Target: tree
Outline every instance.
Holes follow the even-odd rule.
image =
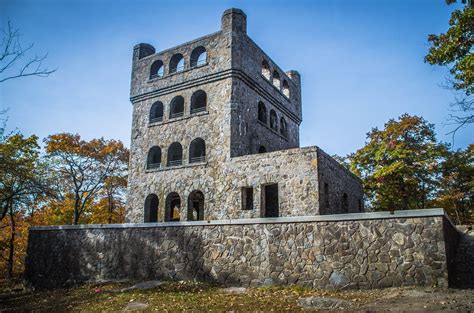
[[[9,224],[2,223],[5,228],[9,227],[10,231],[6,245],[8,250],[7,263],[7,278],[11,277],[13,272],[17,224],[18,219],[26,215],[31,214],[31,209],[35,207],[38,197],[50,192],[45,178],[47,177],[44,164],[41,163],[39,156],[39,147],[37,143],[38,138],[34,135],[27,138],[20,134],[13,134],[2,139],[0,143],[0,221],[8,216]]]
[[[474,8],[471,1],[467,1],[467,3],[462,10],[455,10],[452,14],[449,23],[450,27],[446,33],[438,35],[431,34],[427,37],[431,45],[428,53],[425,57],[425,62],[434,65],[448,66],[451,76],[448,82],[448,86],[456,91],[460,92],[460,95],[452,105],[454,113],[450,115],[450,119],[458,126],[454,129],[453,134],[460,128],[474,122],[474,101],[473,97],[474,91],[474,55],[472,49],[474,42]],[[455,0],[446,0],[448,4],[455,3]]]
[[[383,130],[375,128],[368,133],[366,145],[350,157],[352,171],[362,179],[369,204],[373,210],[396,210],[419,209],[425,208],[428,200],[435,191],[439,168],[443,154],[446,150],[445,146],[437,143],[434,130],[434,125],[427,123],[423,118],[404,114],[397,121],[392,119],[386,123]]]
[[[31,76],[46,77],[57,70],[50,70],[43,66],[43,61],[47,58],[47,54],[40,56],[29,56],[34,45],[30,44],[25,47],[20,42],[21,35],[18,29],[13,28],[10,21],[8,21],[6,29],[0,30],[2,33],[2,38],[0,44],[0,83],[13,79]]]
[[[45,140],[47,153],[52,165],[56,170],[64,179],[64,195],[70,194],[74,196],[73,215],[73,224],[78,224],[80,218],[86,209],[94,200],[99,191],[103,189],[109,177],[122,176],[126,170],[128,161],[128,151],[120,141],[99,139],[93,139],[89,141],[82,140],[79,135],[65,133],[48,136]]]
[[[454,218],[455,223],[460,224],[470,224],[474,223],[474,212],[473,208],[474,190],[474,145],[472,144],[464,150],[454,151],[447,150],[445,161],[441,164],[441,174],[439,188],[431,205],[434,206],[445,208],[450,215]]]

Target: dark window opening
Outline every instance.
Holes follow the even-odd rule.
[[[207,101],[207,96],[205,92],[201,90],[199,90],[194,93],[193,94],[191,98],[191,114],[206,111]]]
[[[262,215],[264,217],[279,217],[279,201],[278,188],[278,184],[268,184],[266,185],[262,185],[262,206],[263,210]]]
[[[345,193],[343,193],[341,204],[342,204],[342,210],[344,213],[348,213],[349,206],[348,199],[348,195]]]
[[[262,63],[262,75],[268,80],[270,80],[270,67],[267,61],[265,60],[263,60]]]
[[[280,134],[285,137],[289,136],[288,135],[287,125],[286,121],[282,116],[280,119]]]
[[[180,72],[184,70],[184,59],[182,55],[180,54],[174,54],[170,61],[169,72],[171,73]]]
[[[180,143],[176,142],[171,144],[168,150],[168,160],[167,165],[170,166],[175,166],[182,165],[182,155],[183,157],[182,147]]]
[[[152,65],[150,69],[150,79],[156,78],[159,77],[163,77],[164,73],[164,65],[162,61],[160,60],[156,60]]]
[[[147,159],[147,169],[161,168],[161,159],[162,157],[161,148],[157,146],[153,146],[149,151]]]
[[[252,210],[254,205],[253,204],[253,187],[243,187],[242,186],[241,191],[242,203],[241,201],[242,210]]]
[[[175,221],[180,221],[180,216],[181,200],[179,194],[175,192],[172,192],[167,196],[166,201],[165,220],[166,222]]]
[[[191,67],[193,67],[201,65],[206,64],[207,60],[207,53],[205,48],[201,46],[200,46],[196,48],[195,48],[191,54]]]
[[[267,111],[265,106],[263,102],[260,101],[258,104],[258,120],[265,124],[267,123]]]
[[[206,158],[206,151],[205,142],[202,138],[197,138],[192,141],[190,145],[189,156],[189,163],[191,163],[204,162]]]
[[[151,194],[149,195],[148,195],[145,201],[145,205],[144,220],[145,223],[150,223],[157,222],[158,216],[158,205],[159,203],[158,198],[155,194]]]
[[[278,129],[277,122],[277,117],[276,112],[272,109],[270,112],[270,128],[274,130],[276,130]]]
[[[149,122],[151,123],[156,122],[161,122],[163,119],[163,106],[162,102],[158,101],[153,104],[150,110]]]
[[[277,71],[274,71],[273,74],[273,84],[276,88],[280,89],[280,76]]]
[[[188,200],[188,219],[189,221],[193,221],[204,220],[204,196],[202,192],[197,190],[195,190],[189,195]]]
[[[328,183],[324,183],[324,206],[328,211],[330,207],[330,205],[329,188]]]
[[[285,80],[284,79],[282,86],[282,91],[284,95],[288,98],[289,98],[290,94],[289,86],[287,81]]]
[[[170,118],[174,118],[183,116],[184,114],[184,98],[181,96],[177,96],[173,98],[170,105]]]
[[[259,153],[265,153],[268,151],[266,149],[263,145],[259,147],[258,152]]]

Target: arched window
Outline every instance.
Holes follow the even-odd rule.
[[[144,216],[144,222],[146,223],[150,223],[157,222],[158,218],[158,206],[159,202],[158,197],[154,194],[150,194],[146,197],[145,201]]]
[[[287,125],[286,121],[283,116],[282,118],[281,116],[280,121],[280,134],[285,137],[287,137],[288,136]]]
[[[206,50],[203,46],[199,46],[192,51],[191,56],[191,67],[199,66],[205,64],[207,61],[207,54]]]
[[[184,114],[184,98],[181,96],[177,96],[173,98],[170,105],[170,118],[174,118],[183,116]]]
[[[164,65],[162,61],[160,60],[156,60],[158,61],[153,62],[150,69],[150,79],[156,78],[159,77],[163,77],[164,73]]]
[[[161,168],[161,159],[162,157],[161,148],[157,146],[154,146],[149,150],[147,160],[147,169]]]
[[[262,63],[261,73],[266,79],[270,81],[270,68],[269,63],[265,60],[263,60]]]
[[[180,221],[180,216],[181,200],[179,194],[175,192],[171,192],[166,198],[165,213],[165,222],[176,221]]]
[[[170,166],[175,166],[182,165],[182,157],[183,155],[181,143],[175,142],[170,145],[170,146],[168,150],[168,160],[167,165]]]
[[[262,145],[261,145],[258,150],[258,153],[266,153],[267,152],[266,148]]]
[[[342,208],[342,210],[344,213],[348,213],[349,206],[348,195],[345,193],[343,193],[341,204]]]
[[[288,82],[285,80],[284,79],[282,86],[282,91],[284,95],[288,98],[290,97],[290,92]]]
[[[267,122],[267,111],[265,106],[263,102],[260,101],[258,104],[258,120],[266,124]]]
[[[274,129],[272,130],[276,130],[278,129],[277,122],[277,117],[276,112],[272,109],[270,112],[270,128]]]
[[[191,163],[204,162],[205,160],[206,153],[205,142],[202,138],[197,138],[192,141],[190,145],[189,156],[189,163]]]
[[[207,96],[205,92],[201,90],[197,90],[199,91],[194,92],[191,98],[191,114],[206,111],[207,101]]]
[[[163,119],[163,103],[159,101],[156,101],[152,106],[150,110],[149,122],[151,123],[156,122],[161,122]]]
[[[188,200],[188,220],[191,221],[204,220],[204,196],[202,192],[198,190],[195,190],[189,195]]]
[[[279,89],[280,89],[280,76],[277,71],[274,71],[273,74],[273,85]]]
[[[182,55],[183,54],[177,54],[173,55],[170,61],[169,70],[170,73],[180,72],[184,70],[184,59]]]

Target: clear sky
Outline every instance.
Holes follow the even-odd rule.
[[[129,145],[132,107],[129,98],[132,47],[139,42],[149,43],[162,50],[219,30],[221,13],[229,7],[241,8],[246,12],[248,33],[259,46],[284,70],[297,69],[302,76],[303,121],[301,128],[301,146],[318,145],[330,154],[346,155],[363,146],[368,131],[373,127],[382,127],[387,120],[405,113],[421,115],[436,126],[439,140],[451,141],[451,136],[445,136],[453,127],[448,125],[449,104],[454,98],[452,92],[441,87],[447,75],[446,69],[427,65],[422,60],[429,47],[426,39],[428,34],[447,31],[449,15],[457,6],[446,6],[444,0],[394,0],[260,1],[215,0],[211,1],[78,0],[0,0],[0,22],[4,27],[8,18],[23,33],[23,43],[35,43],[35,52],[39,54],[48,53],[47,66],[59,69],[48,78],[26,78],[3,83],[0,87],[1,108],[9,108],[8,129],[17,129],[26,134],[36,134],[41,138],[53,133],[64,132],[78,133],[86,139],[101,137],[119,139]],[[455,146],[459,148],[473,142],[473,127],[463,129],[456,137]]]

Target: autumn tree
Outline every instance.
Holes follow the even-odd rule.
[[[369,206],[376,210],[396,210],[419,209],[425,208],[428,200],[436,190],[436,183],[443,154],[446,149],[444,145],[437,143],[434,130],[434,125],[428,123],[421,117],[404,114],[397,120],[391,119],[385,125],[383,131],[375,128],[368,133],[366,145],[350,156],[352,171],[362,179]]]
[[[69,194],[74,200],[72,207],[73,216],[72,223],[76,225],[88,206],[92,205],[100,191],[107,187],[107,182],[114,177],[121,177],[126,173],[128,158],[128,149],[124,147],[120,141],[113,140],[95,139],[88,141],[82,140],[79,135],[75,135],[66,133],[48,136],[45,140],[47,155],[52,165],[64,180],[64,200]]]
[[[439,182],[439,187],[431,204],[434,207],[444,207],[457,224],[474,224],[474,210],[473,206],[474,196],[474,145],[472,144],[464,150],[455,151],[447,150],[445,159],[440,168],[441,174]]]
[[[448,66],[451,76],[448,80],[448,86],[459,93],[456,100],[452,105],[453,114],[449,118],[457,125],[453,132],[454,133],[460,128],[474,122],[474,56],[472,47],[474,43],[474,7],[471,1],[462,1],[466,5],[460,10],[455,10],[451,15],[448,32],[438,35],[432,34],[428,36],[428,40],[431,46],[428,53],[425,57],[425,62],[434,65]],[[451,4],[456,2],[456,0],[446,0],[447,4]]]
[[[2,251],[9,251],[6,257],[7,267],[7,278],[12,276],[14,260],[17,225],[17,221],[22,217],[33,214],[31,210],[37,205],[39,198],[45,195],[52,195],[53,193],[49,188],[48,175],[46,169],[46,165],[40,161],[39,147],[36,136],[31,136],[27,138],[20,134],[12,134],[4,138],[0,143],[0,222],[8,216],[9,223],[2,222],[2,227],[9,230],[9,235],[2,237],[6,249]]]

